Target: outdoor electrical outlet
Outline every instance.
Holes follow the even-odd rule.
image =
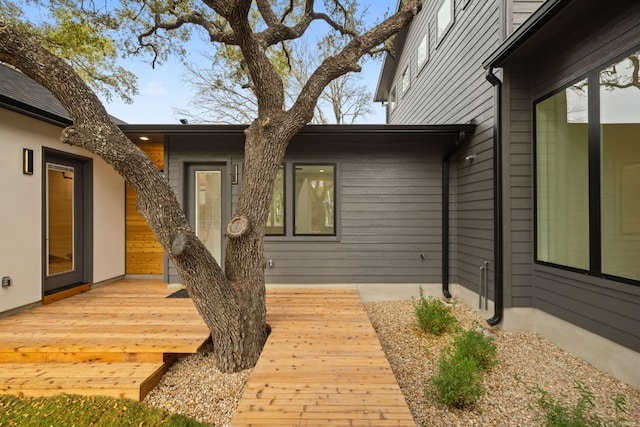
[[[8,276],[3,276],[2,279],[2,287],[5,288],[11,286],[11,278]]]
[[[267,262],[268,267],[270,268],[274,268],[275,264],[274,266],[274,260],[270,259]]]

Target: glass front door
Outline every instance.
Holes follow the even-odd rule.
[[[226,169],[223,165],[209,164],[192,164],[187,166],[187,173],[188,179],[186,184],[188,216],[190,222],[196,234],[204,244],[219,264],[223,266],[224,255],[223,250],[225,243],[223,228],[227,219],[226,215],[224,190],[227,180]]]
[[[72,159],[66,159],[56,156],[47,156],[44,169],[44,260],[43,264],[44,282],[44,293],[48,294],[82,282],[83,278],[83,201],[82,188],[83,182],[82,163]]]
[[[215,258],[220,262],[222,250],[222,240],[221,236],[222,222],[221,171],[204,170],[200,171],[195,171],[195,182],[196,186],[195,193],[196,197],[195,206],[195,230],[196,234]]]

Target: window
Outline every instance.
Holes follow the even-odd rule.
[[[600,116],[601,186],[601,241],[602,273],[640,281],[640,90],[638,78],[640,57],[640,50],[599,73]]]
[[[401,93],[404,95],[409,88],[411,83],[410,72],[410,68],[409,64],[407,64],[402,73],[401,78]]]
[[[280,236],[285,235],[285,207],[284,166],[282,166],[278,172],[276,178],[274,185],[274,190],[270,207],[269,214],[266,225],[266,235],[273,235]]]
[[[440,43],[452,25],[454,21],[454,0],[442,0],[436,16],[436,21],[437,43]]]
[[[294,168],[294,235],[335,235],[335,165],[318,164],[308,165],[296,164]]]
[[[421,70],[428,60],[428,30],[426,35],[425,34],[417,48],[417,62],[418,70]]]
[[[588,137],[586,81],[572,86],[537,104],[536,108],[537,192],[537,233],[538,260],[583,269],[589,269],[589,227],[588,202],[589,198],[588,161]]]
[[[391,91],[389,95],[389,107],[392,112],[395,108],[397,103],[397,100],[396,87],[394,86]]]
[[[537,103],[535,108],[536,120],[536,261],[584,270],[593,275],[612,277],[635,282],[640,281],[640,196],[640,92],[638,78],[640,55],[640,50],[610,66],[592,73],[585,79]]]

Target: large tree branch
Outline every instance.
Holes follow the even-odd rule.
[[[421,0],[405,0],[398,12],[385,20],[361,36],[355,38],[349,43],[336,55],[326,58],[311,76],[303,88],[298,98],[288,113],[297,118],[310,120],[315,105],[325,87],[333,80],[349,72],[356,72],[360,71],[359,61],[362,56],[368,54],[382,44],[411,21],[416,14],[421,10],[422,4]]]
[[[73,121],[73,125],[64,130],[61,139],[65,143],[83,148],[99,156],[112,166],[138,193],[137,206],[149,224],[159,242],[167,252],[183,277],[190,277],[191,271],[202,270],[209,280],[203,282],[184,280],[187,287],[196,294],[213,293],[220,304],[217,308],[224,308],[229,313],[238,310],[232,286],[226,279],[220,267],[193,232],[167,180],[145,153],[132,143],[112,121],[100,101],[69,65],[0,19],[0,61],[13,65],[38,83],[50,90],[62,104]],[[184,243],[175,247],[188,247],[192,256],[171,253],[175,241]],[[224,325],[207,322],[208,326],[220,335],[224,335]],[[200,314],[212,309],[199,306]]]

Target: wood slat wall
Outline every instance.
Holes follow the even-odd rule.
[[[136,209],[137,194],[127,183],[126,188],[126,274],[132,275],[149,274],[162,274],[164,270],[163,265],[163,250],[161,246],[157,241],[146,221]],[[164,169],[164,145],[161,143],[147,142],[135,142],[141,149],[146,152],[157,167],[162,170]]]

